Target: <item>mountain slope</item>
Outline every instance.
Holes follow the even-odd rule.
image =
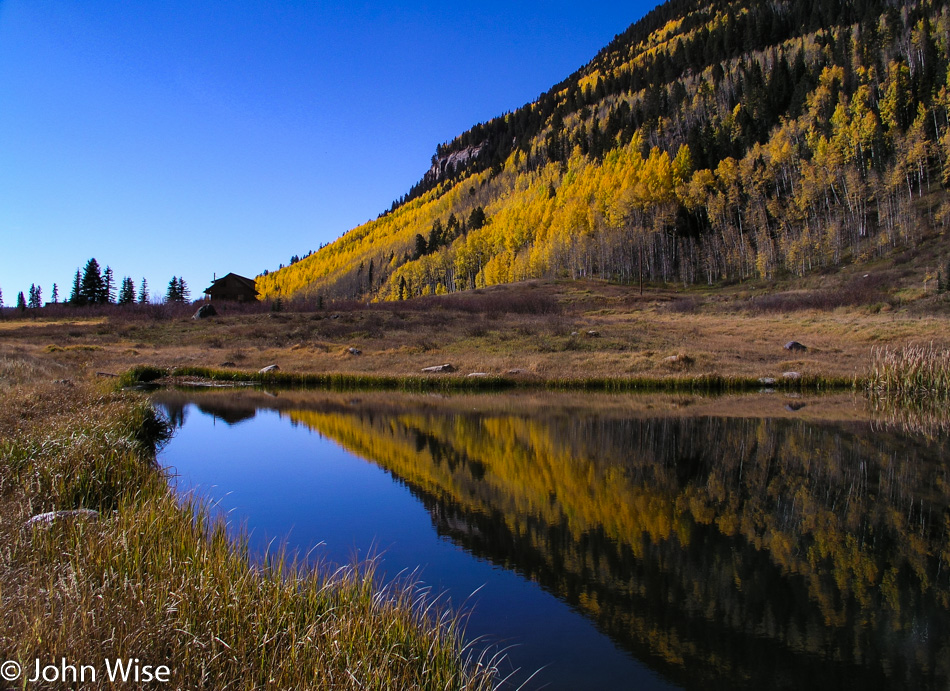
[[[286,268],[257,278],[262,297],[305,295],[398,299],[544,276],[597,277],[626,282],[640,280],[690,283],[795,274],[881,255],[945,228],[950,218],[944,181],[950,170],[948,62],[950,55],[950,11],[941,3],[827,0],[819,2],[674,0],[659,7],[616,38],[587,65],[530,104],[472,129],[438,148],[431,168],[413,189],[384,214]]]

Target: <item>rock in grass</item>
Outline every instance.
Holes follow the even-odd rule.
[[[595,330],[588,330],[586,334],[587,336],[592,338],[601,336],[599,332]]]
[[[421,372],[428,373],[448,373],[456,371],[456,368],[452,365],[447,363],[445,364],[439,365],[422,368]]]
[[[360,349],[353,347],[349,347],[347,350],[348,353],[355,356],[361,355],[362,351]]]
[[[204,319],[210,317],[216,316],[217,312],[215,308],[212,304],[205,304],[198,309],[192,318],[197,320]]]
[[[53,511],[36,515],[32,517],[25,522],[24,527],[28,527],[44,525],[48,525],[59,519],[66,518],[77,518],[96,519],[100,515],[97,511],[90,509],[74,509],[72,510],[65,510]]]
[[[801,373],[794,371],[783,372],[783,378],[787,380],[797,380],[801,379]]]
[[[799,342],[795,341],[790,341],[784,345],[784,348],[789,351],[798,352],[802,352],[807,351],[807,347]]]
[[[265,367],[259,370],[258,374],[264,374],[279,371],[280,367],[276,364],[274,364]]]
[[[468,374],[467,373],[466,377],[472,377],[476,378],[485,377],[489,376],[489,374],[485,372],[472,372]]]
[[[766,386],[771,386],[776,384],[776,379],[772,377],[762,377],[758,379],[759,383]]]

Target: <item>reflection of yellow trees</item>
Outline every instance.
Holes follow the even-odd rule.
[[[594,586],[550,585],[608,627],[616,627],[671,665],[699,659],[721,671],[733,664],[691,638],[685,626],[665,626],[635,608],[618,608],[616,598],[656,600],[660,586],[678,591],[676,608],[741,633],[751,628],[795,650],[860,658],[869,642],[866,630],[905,634],[924,613],[948,617],[948,567],[950,555],[950,488],[931,448],[885,446],[855,429],[827,429],[799,422],[760,420],[543,420],[514,416],[477,416],[412,413],[390,416],[292,411],[290,417],[334,439],[353,452],[373,460],[419,491],[455,506],[464,515],[502,521],[506,533],[531,545],[551,568],[592,579]],[[762,598],[763,578],[804,590],[811,609],[779,615],[769,597]],[[660,581],[619,571],[615,560],[631,559],[663,574]],[[694,550],[707,550],[698,565],[685,556]],[[771,565],[767,573],[753,567],[763,554]],[[567,542],[551,538],[553,529],[564,530]],[[591,536],[600,536],[601,548],[591,548]]]

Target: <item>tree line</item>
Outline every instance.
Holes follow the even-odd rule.
[[[190,290],[182,276],[173,276],[169,283],[163,296],[152,295],[147,280],[143,277],[137,289],[132,278],[125,275],[117,284],[112,268],[107,265],[103,271],[96,258],[91,258],[82,269],[77,268],[73,278],[70,294],[63,304],[79,307],[85,306],[114,304],[119,305],[148,304],[158,297],[167,303],[185,303],[190,301]],[[28,299],[21,290],[17,295],[16,308],[21,311],[43,307],[42,287],[31,283]],[[59,284],[53,283],[49,304],[60,304]],[[0,308],[3,308],[3,295],[0,289]]]

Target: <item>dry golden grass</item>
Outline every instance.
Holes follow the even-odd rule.
[[[231,541],[223,524],[209,520],[200,507],[181,505],[154,461],[154,445],[166,429],[143,399],[77,378],[53,380],[60,368],[43,359],[20,353],[0,357],[0,610],[0,659],[18,661],[29,674],[35,660],[98,667],[95,682],[88,676],[80,688],[115,688],[104,673],[105,660],[139,658],[143,664],[168,666],[171,688],[432,689],[489,688],[494,682],[490,661],[480,669],[464,661],[458,619],[425,593],[405,584],[382,588],[374,581],[372,565],[320,571],[287,561],[279,554],[263,566],[251,563],[243,540]],[[46,525],[27,525],[28,518],[44,512],[79,508],[97,510],[98,518],[68,516]],[[75,688],[68,680],[52,688]]]
[[[888,309],[860,305],[825,309],[751,309],[747,291],[685,294],[656,290],[641,298],[633,288],[590,281],[569,283],[541,282],[496,287],[444,300],[367,306],[355,304],[314,312],[248,313],[230,314],[199,322],[189,318],[190,311],[147,319],[124,319],[119,309],[107,318],[5,321],[0,336],[0,358],[14,349],[47,366],[118,373],[136,365],[226,367],[252,371],[276,362],[283,371],[391,375],[417,375],[423,367],[449,362],[461,373],[503,374],[516,369],[522,377],[553,378],[716,376],[729,377],[779,377],[788,370],[811,376],[846,377],[864,376],[872,346],[899,346],[912,341],[950,346],[950,319],[946,310]],[[793,339],[809,346],[806,352],[787,352],[782,346]],[[675,368],[667,358],[681,355]],[[532,313],[535,295],[540,309]],[[507,311],[512,304],[521,311]]]

